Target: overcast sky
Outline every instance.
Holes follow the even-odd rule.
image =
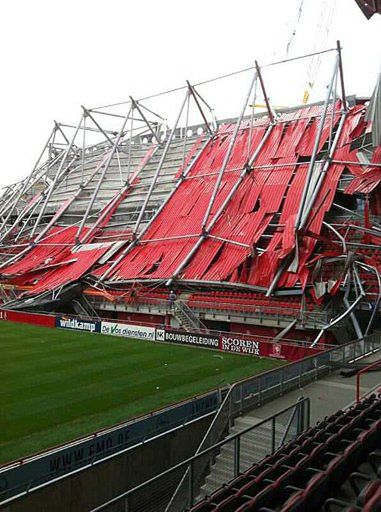
[[[334,46],[337,39],[342,42],[347,92],[369,96],[374,85],[381,61],[381,15],[376,15],[368,22],[353,0],[304,0],[299,23],[297,23],[300,0],[191,0],[135,0],[67,0],[63,1],[41,0],[14,0],[0,2],[1,79],[0,83],[1,107],[0,135],[1,141],[0,187],[20,179],[29,173],[52,127],[52,119],[73,123],[78,121],[81,104],[90,107],[126,100],[131,93],[138,98],[154,92],[182,85],[186,78],[194,82],[250,66],[256,58],[262,63],[284,58],[291,38],[288,55],[297,55]],[[302,67],[279,70],[277,75],[268,74],[269,94],[275,103],[289,104],[301,102],[308,63],[304,62]],[[216,101],[218,115],[236,115],[246,89],[245,75],[214,94],[212,86],[204,91],[210,104]],[[313,99],[323,98],[332,65],[332,54],[327,54],[323,59],[313,93]],[[322,6],[327,11],[333,2],[335,7],[328,37],[324,27],[318,29]],[[162,113],[171,117],[171,111],[178,107],[177,97],[162,103]]]

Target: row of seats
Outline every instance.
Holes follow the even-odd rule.
[[[269,315],[273,315],[280,314],[287,315],[298,316],[299,312],[299,308],[289,308],[288,306],[274,305],[269,307],[269,306],[246,304],[229,303],[207,302],[196,300],[191,300],[187,302],[190,308],[199,308],[228,311],[235,311],[251,313],[255,312],[257,308],[261,313]]]
[[[162,300],[167,299],[169,294],[168,290],[155,290],[153,291],[141,289],[137,290],[110,290],[104,291],[100,290],[96,290],[93,288],[88,288],[83,292],[87,295],[96,296],[106,296],[112,300],[116,299],[117,300],[127,301],[131,302],[131,300],[142,301],[154,301],[158,299]]]
[[[298,315],[301,308],[301,301],[300,297],[290,296],[274,297],[268,298],[263,294],[259,294],[240,292],[226,292],[212,291],[207,293],[194,293],[189,297],[187,302],[190,307],[200,307],[201,302],[206,309],[210,304],[210,309],[241,311],[253,312],[253,308],[259,307],[261,312],[268,315],[280,313],[291,315]],[[95,295],[106,296],[113,300],[132,301],[148,303],[155,303],[156,300],[167,300],[170,292],[166,289],[159,289],[151,290],[142,288],[131,293],[125,290],[108,290],[104,292],[89,288],[84,292],[88,295]],[[306,307],[309,312],[315,310],[312,298],[308,298]]]
[[[210,305],[211,309],[234,310],[246,310],[249,312],[253,310],[253,308],[257,307],[261,308],[261,311],[268,314],[276,314],[277,310],[279,310],[285,314],[291,314],[299,312],[301,308],[301,303],[299,302],[262,297],[260,300],[251,298],[246,298],[219,296],[209,296],[202,294],[193,294],[188,300],[188,305],[191,307],[200,307],[201,303],[205,308]],[[308,304],[306,308],[310,311],[314,310],[313,304]]]
[[[221,488],[192,508],[191,512],[276,512],[305,512],[322,510],[333,511],[338,509],[348,512],[360,510],[371,512],[381,511],[381,411],[381,398],[374,395],[344,412],[340,411],[308,430],[273,454],[269,456]],[[343,484],[350,485],[352,493],[345,494],[346,500],[339,497]],[[365,473],[358,468],[362,467],[369,462],[370,470]]]
[[[263,293],[243,292],[239,292],[235,291],[231,292],[223,291],[213,291],[206,293],[208,294],[203,293],[195,294],[204,297],[218,297],[222,298],[243,299],[250,299],[259,301],[268,299]],[[301,300],[300,296],[289,295],[289,296],[276,297],[272,297],[272,300],[276,301],[280,301],[293,302],[300,304]],[[313,299],[307,298],[307,302],[309,299],[310,301]]]

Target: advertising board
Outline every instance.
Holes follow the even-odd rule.
[[[29,324],[53,328],[55,327],[55,316],[51,315],[43,314],[38,314],[26,312],[0,309],[0,320],[25,323]]]
[[[220,336],[216,335],[203,334],[197,333],[191,333],[186,331],[176,330],[171,330],[167,329],[163,330],[157,329],[156,332],[156,338],[158,341],[162,341],[180,344],[201,346],[219,349],[220,347]]]
[[[125,337],[134,338],[155,341],[155,333],[156,329],[153,327],[140,326],[120,323],[114,322],[108,322],[102,321],[101,326],[101,334]]]
[[[63,329],[76,330],[93,333],[96,332],[98,333],[101,332],[101,321],[94,321],[86,319],[73,318],[66,316],[57,316],[56,318],[55,327]]]

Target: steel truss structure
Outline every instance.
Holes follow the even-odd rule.
[[[369,333],[377,315],[381,294],[380,214],[381,146],[372,129],[380,115],[380,80],[372,99],[370,112],[367,100],[346,96],[340,44],[335,48],[318,53],[333,57],[333,68],[324,102],[276,110],[270,102],[266,81],[266,68],[312,57],[308,55],[259,67],[258,63],[247,69],[195,85],[187,81],[185,86],[140,100],[131,97],[127,102],[95,108],[83,108],[77,125],[55,122],[32,172],[24,179],[6,188],[0,199],[0,291],[3,303],[9,308],[60,308],[60,304],[84,292],[90,301],[93,294],[101,294],[105,301],[132,295],[130,291],[173,288],[196,292],[207,297],[210,290],[237,292],[237,298],[264,301],[270,306],[297,296],[301,310],[311,304],[318,310],[334,304],[333,313],[316,338],[316,342],[330,329],[349,318],[359,338]],[[209,100],[200,93],[201,85],[243,73],[252,75],[238,116],[227,121],[217,119]],[[172,126],[168,126],[165,115],[154,111],[148,100],[175,93],[182,94],[181,104]],[[358,310],[370,307],[366,327],[358,319]],[[265,111],[255,113],[256,98],[263,98]],[[199,124],[190,123],[191,115],[199,117]]]

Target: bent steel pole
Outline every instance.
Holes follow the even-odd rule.
[[[344,313],[337,317],[328,324],[321,329],[321,330],[313,342],[310,347],[312,348],[315,347],[323,335],[327,330],[335,325],[348,316],[355,308],[359,302],[363,299],[363,295],[360,294],[357,298]]]
[[[350,312],[350,317],[355,331],[358,338],[359,339],[363,339],[364,337],[359,324],[357,320],[356,316],[354,312],[354,307]],[[351,305],[350,304],[348,299],[350,291],[351,279],[350,270],[348,270],[348,276],[345,293],[344,292],[343,302],[348,309],[349,309]],[[363,289],[360,289],[360,293],[359,297],[361,298],[365,296],[365,293]]]
[[[303,228],[308,217],[321,186],[322,181],[324,176],[327,171],[330,164],[344,124],[346,112],[342,113],[340,124],[330,149],[329,155],[326,161],[310,198],[307,207],[306,203],[309,192],[320,141],[334,84],[336,79],[339,61],[339,56],[337,53],[335,61],[334,69],[328,89],[319,125],[318,132],[315,138],[314,145],[308,169],[301,200],[295,223],[295,237],[296,241],[295,250],[295,256],[289,267],[290,272],[296,272],[298,267],[298,239],[297,232]],[[266,293],[267,298],[272,295],[289,261],[284,260],[277,272]],[[335,105],[331,106],[334,110]],[[331,115],[334,116],[334,111]]]
[[[347,248],[346,244],[345,239],[332,225],[327,222],[323,221],[323,225],[333,232],[341,242],[343,247],[343,254],[347,254]]]
[[[211,198],[207,209],[204,216],[201,227],[203,233],[206,227],[209,216],[214,204],[223,176],[225,170],[230,159],[241,124],[248,104],[250,99],[251,94],[258,75],[257,71],[255,71],[252,79],[246,96],[238,119],[226,153],[220,170],[217,178]]]
[[[322,181],[322,177],[330,164],[330,157],[326,162],[323,168],[324,172],[320,174],[317,185],[312,192],[310,191],[313,174],[322,133],[335,81],[338,70],[339,56],[337,53],[335,61],[334,68],[324,104],[323,111],[321,116],[317,134],[315,138],[314,145],[310,161],[301,199],[295,222],[295,235],[296,241],[294,258],[289,267],[289,272],[296,272],[298,267],[298,232],[302,229],[301,224],[301,220],[303,216],[303,227],[313,205]],[[267,292],[268,296],[273,292],[282,274],[283,273],[277,273]],[[339,134],[337,134],[331,148],[330,155],[333,153],[337,143]],[[306,209],[306,202],[310,193],[313,197],[310,198],[308,207]],[[334,110],[335,105],[331,106]]]
[[[334,69],[328,89],[319,125],[318,132],[315,138],[314,145],[308,169],[305,183],[296,219],[295,224],[295,230],[298,231],[301,217],[303,213],[314,169],[314,166],[319,147],[319,145],[329,105],[334,83],[338,67],[339,56],[337,54],[335,61]]]
[[[339,68],[340,85],[341,89],[342,107],[343,110],[347,111],[347,105],[345,89],[344,76],[342,61],[342,58],[340,41],[338,39],[337,44],[337,52],[339,60],[338,64]]]
[[[256,70],[260,83],[264,98],[264,99],[269,117],[271,121],[273,124],[275,116],[274,113],[269,101],[261,72],[260,68],[257,61],[255,61],[255,66]]]
[[[303,213],[301,220],[300,218],[299,230],[303,229],[306,223],[312,208],[319,192],[324,178],[326,173],[328,169],[331,164],[339,139],[341,135],[344,124],[346,119],[347,113],[343,112],[341,116],[340,122],[337,130],[328,156],[319,175],[317,182],[312,193],[312,195],[305,206]]]
[[[381,299],[381,277],[379,272],[376,267],[370,265],[363,262],[356,262],[358,266],[362,267],[362,268],[367,270],[369,269],[374,272],[375,272],[377,278],[379,291],[377,297],[376,301],[374,305],[370,320],[369,321],[365,332],[365,336],[367,336],[372,326],[378,310]]]
[[[273,293],[279,281],[289,262],[289,260],[287,256],[286,257],[283,261],[282,261],[277,270],[272,282],[271,283],[265,294],[266,297],[270,297]],[[296,240],[296,251],[297,249],[297,238]]]

